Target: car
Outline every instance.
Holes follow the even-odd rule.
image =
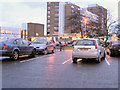
[[[70,40],[66,42],[69,44],[72,44],[72,41]]]
[[[52,53],[54,53],[55,47],[55,42],[54,44],[53,40],[50,40],[46,37],[38,37],[40,38],[36,38],[31,44],[32,46],[36,47],[36,51],[38,55],[39,54],[42,53],[46,55],[47,53],[52,51]]]
[[[11,38],[9,39],[1,39],[0,42],[1,46],[0,44],[0,54],[3,56],[8,56],[14,60],[18,60],[19,58],[19,56],[24,55],[30,55],[31,57],[35,57],[36,51],[36,47],[35,49],[32,45],[31,47],[26,40],[19,38]]]
[[[107,53],[111,56],[117,55],[120,54],[120,40],[116,41],[114,41],[110,42],[110,43],[107,48]]]
[[[67,46],[69,44],[67,42],[63,41],[61,41],[61,45],[63,46]]]
[[[59,46],[59,42],[57,41],[55,41],[55,46]]]
[[[72,46],[74,46],[76,42],[77,41],[73,41]]]
[[[77,59],[96,59],[97,62],[100,63],[102,58],[105,58],[106,54],[105,55],[105,50],[101,45],[100,40],[92,38],[86,38],[84,39],[80,39],[76,41],[76,43],[73,48],[72,57],[73,63],[77,63]]]

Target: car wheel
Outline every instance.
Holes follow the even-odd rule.
[[[73,60],[73,63],[77,63],[77,59],[75,58],[71,60]]]
[[[18,51],[14,51],[12,55],[12,59],[14,60],[18,60],[19,58],[19,52]]]
[[[35,57],[36,54],[36,50],[34,48],[30,56],[33,57]]]
[[[109,56],[113,56],[113,52],[109,51]]]
[[[105,59],[106,55],[104,51],[103,59]]]
[[[54,49],[53,48],[52,53],[54,53]]]
[[[47,55],[48,51],[47,53],[47,49],[46,49],[43,51],[44,55]]]

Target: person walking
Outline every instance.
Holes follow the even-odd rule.
[[[63,47],[62,43],[59,41],[60,51],[62,51]]]

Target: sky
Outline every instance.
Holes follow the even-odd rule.
[[[5,27],[18,27],[18,28],[22,27],[22,24],[25,23],[31,22],[36,23],[44,24],[45,26],[45,31],[46,29],[47,13],[47,3],[45,2],[53,2],[50,0],[42,0],[44,1],[38,0],[28,0],[30,1],[26,0],[0,0],[0,26]],[[85,8],[86,7],[90,4],[97,4],[104,7],[105,8],[110,12],[113,17],[114,20],[118,18],[118,4],[119,0],[69,0],[69,2],[71,2],[81,7],[81,8]],[[60,0],[60,1],[60,2],[64,1],[62,2],[68,2],[68,0]],[[55,1],[59,1],[59,0],[54,0]]]

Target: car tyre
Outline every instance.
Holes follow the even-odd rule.
[[[47,53],[47,49],[45,49],[43,53],[45,54],[43,55],[47,55],[48,51]]]
[[[55,52],[53,48],[52,53],[54,53]]]
[[[14,51],[11,58],[14,60],[18,60],[19,58],[19,52],[18,51]]]
[[[73,63],[77,63],[77,59],[75,58],[71,60],[73,60]]]
[[[36,54],[36,50],[34,48],[30,56],[33,57],[35,57]]]
[[[103,59],[105,59],[106,55],[104,51]]]
[[[113,56],[114,55],[113,52],[110,51],[109,54],[109,56]]]

